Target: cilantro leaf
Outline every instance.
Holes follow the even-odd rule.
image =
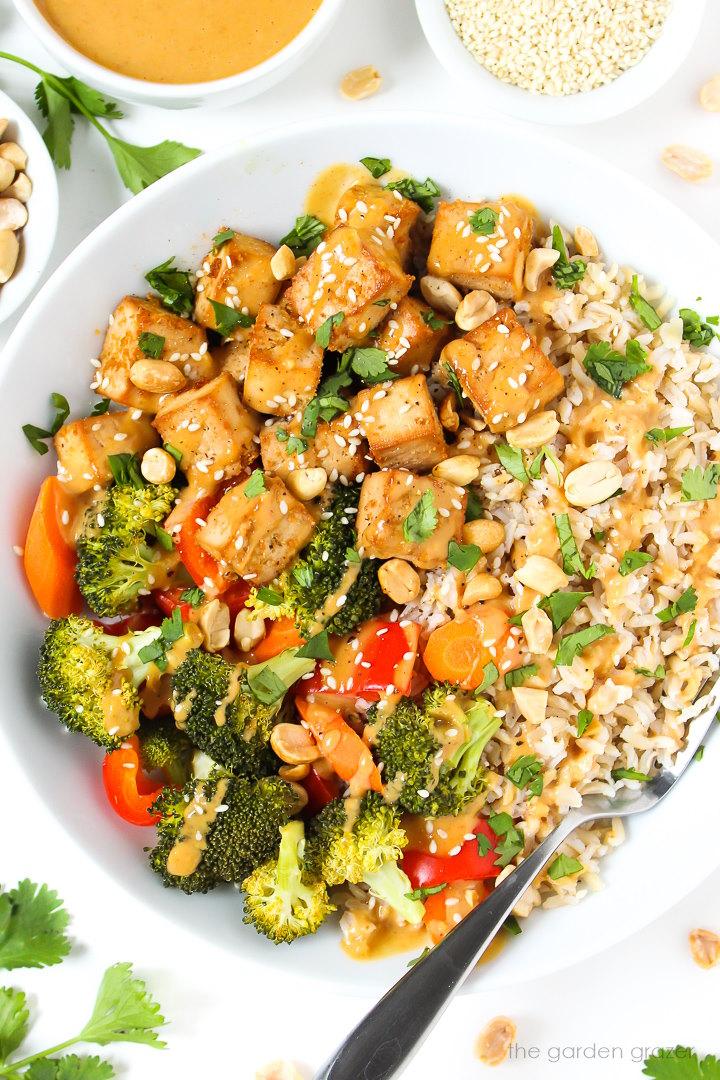
[[[93,416],[103,415],[109,411],[110,403],[110,398],[102,398],[93,405],[90,415]]]
[[[403,522],[403,535],[405,540],[410,543],[419,543],[430,537],[438,525],[438,516],[433,493],[427,489],[422,495],[413,509]]]
[[[584,277],[587,267],[586,261],[579,256],[569,259],[567,249],[560,226],[555,224],[552,231],[552,247],[559,252],[559,257],[552,269],[552,276],[560,289],[570,289]]]
[[[483,518],[483,505],[481,499],[476,490],[472,488],[467,488],[467,502],[465,519],[466,523]]]
[[[618,571],[621,576],[627,576],[631,573],[654,561],[652,556],[645,552],[632,550],[627,550],[624,554],[621,560]]]
[[[569,619],[575,611],[586,598],[592,594],[588,591],[562,591],[558,590],[544,597],[538,605],[551,619],[554,633],[558,631]]]
[[[396,190],[406,198],[417,203],[426,214],[432,213],[435,207],[435,201],[441,194],[440,189],[436,182],[429,177],[423,182],[410,178],[405,178],[388,184],[387,189]]]
[[[538,796],[542,793],[543,787],[542,763],[536,755],[521,755],[506,771],[506,777],[519,789],[527,788],[530,795]]]
[[[276,591],[268,587],[262,586],[257,591],[257,597],[259,601],[271,606],[281,606],[284,602],[284,597]]]
[[[200,587],[190,587],[182,592],[180,596],[181,602],[189,603],[193,607],[198,607],[205,601],[205,593]]]
[[[500,463],[505,470],[516,479],[525,484],[529,483],[529,478],[525,465],[522,450],[503,442],[499,442],[495,444],[495,450]]]
[[[713,462],[704,469],[699,466],[687,469],[682,473],[681,490],[681,501],[685,502],[696,501],[708,501],[716,498],[720,476],[720,463]]]
[[[284,697],[288,688],[279,676],[270,668],[266,666],[259,671],[251,673],[247,679],[248,685],[254,697],[260,702],[267,705],[273,705]]]
[[[587,709],[581,709],[578,713],[576,728],[576,734],[578,738],[582,736],[594,719],[593,713]]]
[[[448,362],[444,362],[443,365],[449,385],[454,393],[459,409],[463,407],[464,392],[457,374]]]
[[[176,462],[179,466],[181,463],[184,455],[180,449],[169,443],[164,443],[163,448]]]
[[[645,434],[645,438],[652,443],[666,443],[690,430],[692,425],[680,427],[656,428],[648,430]]]
[[[217,233],[213,238],[212,242],[214,250],[217,250],[236,236],[235,230],[228,228]]]
[[[158,359],[161,355],[166,340],[164,336],[149,332],[142,332],[138,339],[138,347],[145,356],[152,359]]]
[[[690,624],[688,630],[686,637],[682,644],[681,648],[685,648],[689,646],[692,642],[694,638],[697,625],[697,619],[693,619]]]
[[[0,968],[11,970],[22,967],[40,968],[60,963],[70,950],[70,944],[66,934],[69,918],[57,893],[43,885],[39,886],[26,879],[22,881],[13,889],[0,894]]]
[[[635,780],[641,782],[647,782],[652,779],[649,775],[633,769],[625,768],[619,768],[611,770],[611,776],[613,780],[625,779],[630,780]]]
[[[352,385],[352,377],[346,372],[339,371],[334,375],[330,376],[321,383],[315,396],[304,409],[301,425],[301,434],[307,438],[314,438],[317,432],[317,426],[320,419],[327,421],[334,419],[340,412],[346,411],[349,407],[348,401],[339,395],[339,390]]]
[[[586,569],[572,530],[569,513],[557,514],[554,519],[562,556],[564,572],[570,576],[578,574],[588,580],[596,574],[596,566],[592,563]]]
[[[264,472],[260,469],[255,469],[245,483],[244,488],[244,494],[247,499],[253,498],[266,491],[265,477]]]
[[[481,683],[474,692],[476,697],[481,694],[496,682],[499,677],[499,671],[497,666],[494,662],[490,661],[483,667],[483,678]]]
[[[0,1067],[19,1046],[27,1034],[29,1017],[29,1011],[26,1001],[26,995],[20,990],[9,988],[0,988]]]
[[[703,348],[709,346],[715,337],[719,336],[716,328],[708,320],[704,321],[697,311],[687,308],[681,308],[678,313],[683,322],[683,339],[688,342],[695,348]]]
[[[572,664],[573,659],[594,643],[604,637],[615,633],[614,628],[601,624],[586,627],[563,637],[560,642],[555,661],[555,666],[566,666]]]
[[[412,901],[422,901],[429,896],[438,894],[447,888],[448,883],[446,882],[435,886],[428,886],[415,889],[405,894],[406,898]]]
[[[119,485],[129,485],[138,489],[145,487],[145,481],[140,469],[140,463],[136,455],[127,453],[109,455],[107,460],[114,482]]]
[[[477,563],[481,555],[481,549],[476,545],[471,543],[465,544],[458,544],[455,540],[450,540],[448,548],[448,563],[464,573],[471,570]]]
[[[346,547],[346,562],[349,564],[358,564],[362,562],[362,560],[357,550],[351,547]]]
[[[160,635],[148,644],[142,647],[138,652],[139,659],[144,663],[154,662],[159,671],[165,671],[168,664],[166,655],[169,647],[181,638],[184,632],[184,627],[181,608],[176,606],[170,616],[163,619],[160,626]]]
[[[354,373],[365,382],[370,384],[398,378],[397,374],[388,366],[387,353],[384,349],[369,347],[355,347],[350,350],[349,365]]]
[[[50,396],[51,404],[55,410],[55,414],[48,429],[44,429],[32,424],[23,425],[22,430],[31,446],[41,455],[47,453],[49,448],[44,440],[51,439],[59,430],[67,419],[70,413],[70,407],[66,397],[54,391]]]
[[[697,594],[693,586],[689,586],[681,595],[678,599],[670,603],[667,607],[656,613],[656,617],[663,623],[674,620],[678,615],[695,610],[698,598]]]
[[[193,275],[191,271],[178,268],[174,266],[174,256],[145,273],[145,279],[159,295],[163,306],[179,315],[188,316],[192,314],[194,304]]]
[[[390,159],[367,156],[360,159],[360,163],[364,165],[375,179],[379,179],[391,170],[392,166]]]
[[[294,254],[299,257],[310,255],[321,241],[327,230],[327,226],[317,218],[306,214],[298,216],[292,229],[280,240],[280,244],[290,247]]]
[[[310,638],[296,653],[297,657],[302,658],[326,660],[334,662],[335,658],[329,646],[329,636],[327,630],[323,630]]]
[[[620,398],[624,385],[653,368],[644,361],[648,353],[634,341],[629,342],[626,348],[625,356],[614,350],[608,342],[601,341],[591,344],[586,353],[583,363],[586,371],[599,387],[616,399]]]
[[[507,672],[504,677],[505,688],[510,689],[513,687],[522,686],[526,681],[537,673],[539,669],[537,664],[533,663],[515,668]]]
[[[659,328],[662,324],[662,320],[652,305],[640,294],[638,286],[638,275],[633,275],[632,281],[631,292],[629,298],[630,305],[640,318],[646,327],[653,332]]]
[[[190,147],[173,140],[166,140],[150,147],[138,146],[110,136],[106,136],[121,178],[124,184],[132,193],[137,194],[165,175],[197,157],[203,152],[199,149]]]
[[[578,860],[572,857],[560,853],[548,868],[548,877],[552,880],[556,881],[568,876],[576,874],[584,869],[582,863]]]
[[[654,679],[664,679],[666,675],[666,668],[660,664],[655,669],[639,668],[634,668],[635,673],[647,678]]]
[[[499,213],[491,207],[483,207],[472,213],[468,219],[473,232],[477,235],[487,236],[493,234],[499,215]]]
[[[161,1048],[166,1044],[159,1039],[156,1029],[164,1025],[166,1021],[160,1013],[160,1005],[153,1000],[143,980],[135,976],[129,963],[117,963],[106,970],[99,989],[92,1015],[80,1033],[79,1041],[102,1045],[118,1042],[131,1042]]]
[[[433,331],[438,331],[451,324],[450,322],[441,318],[433,309],[428,308],[428,309],[422,311],[421,316],[424,323]]]
[[[71,165],[71,146],[74,124],[71,104],[61,91],[56,88],[54,82],[44,77],[35,89],[35,99],[39,110],[46,120],[46,126],[41,134],[54,163],[59,169],[69,169]]]
[[[720,1080],[720,1060],[711,1054],[700,1060],[695,1051],[687,1047],[677,1046],[673,1048],[663,1048],[646,1059],[644,1063],[643,1074],[656,1080]]]
[[[523,851],[525,844],[524,836],[521,829],[517,828],[509,814],[505,811],[489,816],[488,823],[490,827],[497,836],[501,837],[501,841],[496,845],[495,850],[498,857],[495,861],[495,865],[502,868],[509,864],[515,856]]]
[[[316,343],[323,349],[328,349],[332,332],[336,325],[340,325],[345,320],[345,313],[342,311],[338,311],[326,319],[317,330],[315,336]]]
[[[214,314],[217,332],[224,338],[229,338],[238,327],[245,328],[251,327],[255,321],[252,316],[220,302],[209,300]]]
[[[42,1058],[34,1061],[24,1076],[28,1080],[112,1080],[116,1074],[111,1064],[95,1056],[80,1056],[72,1054],[57,1058]]]
[[[484,857],[489,853],[492,848],[492,845],[488,837],[483,832],[477,832],[477,839],[478,853],[480,857]]]

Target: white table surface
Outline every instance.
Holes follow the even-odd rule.
[[[219,948],[208,947],[134,903],[89,862],[80,862],[61,828],[33,801],[23,777],[10,770],[3,773],[4,800],[21,818],[0,847],[0,874],[6,883],[27,876],[59,889],[73,915],[77,945],[71,959],[53,973],[17,972],[11,980],[39,997],[40,1011],[33,1045],[48,1045],[80,1026],[103,968],[116,960],[131,960],[147,978],[173,1022],[167,1033],[170,1049],[161,1053],[137,1047],[110,1048],[120,1076],[176,1080],[204,1074],[251,1080],[259,1066],[277,1058],[294,1059],[308,1077],[372,1002],[309,989],[289,974],[282,988],[261,972],[239,978]],[[500,991],[475,993],[457,1000],[406,1073],[408,1080],[429,1080],[440,1075],[457,1080],[471,1080],[488,1072],[473,1056],[473,1040],[490,1017],[505,1013],[517,1022],[520,1056],[502,1066],[502,1075],[567,1080],[640,1077],[647,1048],[683,1043],[706,1053],[720,1052],[717,1012],[720,970],[703,971],[692,962],[687,943],[688,930],[701,925],[720,931],[720,872],[715,872],[702,887],[638,935],[581,966],[570,967],[555,976]],[[480,112],[483,104],[468,101],[466,91],[450,82],[422,38],[411,0],[351,0],[320,56],[261,98],[223,111],[176,113],[130,106],[116,130],[130,141],[153,143],[170,136],[209,150],[241,135],[303,117],[342,113],[350,122],[358,111],[401,108]],[[553,134],[610,160],[666,194],[720,240],[720,115],[705,114],[696,103],[700,83],[719,71],[720,4],[711,0],[703,31],[682,71],[652,100],[619,118],[591,126],[559,129]],[[74,137],[72,171],[60,175],[60,225],[52,267],[128,195],[121,186],[104,143],[81,122]],[[698,187],[682,183],[658,164],[661,149],[671,142],[688,142],[714,156],[716,178]],[[53,70],[55,66],[19,20],[9,0],[0,0],[1,46]],[[385,76],[384,90],[373,99],[348,105],[335,87],[345,71],[370,62]],[[31,75],[0,62],[0,85],[34,117]],[[672,873],[683,873],[682,852],[667,851]],[[558,164],[558,189],[574,181],[561,160]],[[1,346],[12,326],[0,329]],[[708,835],[709,851],[719,841]]]

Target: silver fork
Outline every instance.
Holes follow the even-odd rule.
[[[560,846],[574,830],[591,822],[612,817],[622,818],[645,812],[658,804],[672,789],[691,763],[715,719],[720,693],[720,677],[716,677],[711,691],[702,695],[684,714],[690,725],[685,748],[678,754],[672,766],[664,768],[638,791],[628,791],[614,797],[587,796],[580,807],[570,811],[538,847],[430,952],[402,977],[356,1027],[314,1080],[388,1080],[399,1075],[445,1010],[520,899]]]

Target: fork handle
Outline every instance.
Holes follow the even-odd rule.
[[[582,813],[571,811],[554,831],[476,908],[471,912],[437,945],[399,980],[356,1027],[326,1065],[316,1075],[315,1080],[389,1080],[397,1076],[421,1044],[479,960],[514,907],[567,836],[584,821]]]

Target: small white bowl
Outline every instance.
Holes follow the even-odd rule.
[[[241,73],[212,81],[182,84],[156,83],[126,76],[96,63],[70,45],[46,20],[33,0],[13,0],[17,11],[37,38],[66,70],[110,96],[124,101],[178,109],[206,106],[227,106],[250,98],[264,91],[288,75],[299,66],[327,34],[345,0],[323,0],[317,12],[299,34],[281,50],[265,61]]]
[[[674,0],[659,38],[640,61],[610,83],[593,90],[565,96],[554,96],[538,94],[504,82],[489,72],[465,47],[452,25],[443,0],[415,0],[417,12],[427,41],[437,58],[453,78],[458,79],[471,89],[479,111],[487,108],[533,122],[557,125],[581,124],[603,120],[629,110],[650,96],[669,80],[686,58],[699,32],[707,0]]]
[[[55,169],[46,147],[37,129],[27,115],[5,94],[0,91],[0,117],[9,119],[8,129],[0,141],[16,141],[28,155],[27,174],[33,183],[33,190],[27,205],[28,221],[20,234],[20,253],[15,272],[8,282],[0,286],[0,324],[15,313],[39,285],[42,274],[50,258],[58,225],[58,188]]]

